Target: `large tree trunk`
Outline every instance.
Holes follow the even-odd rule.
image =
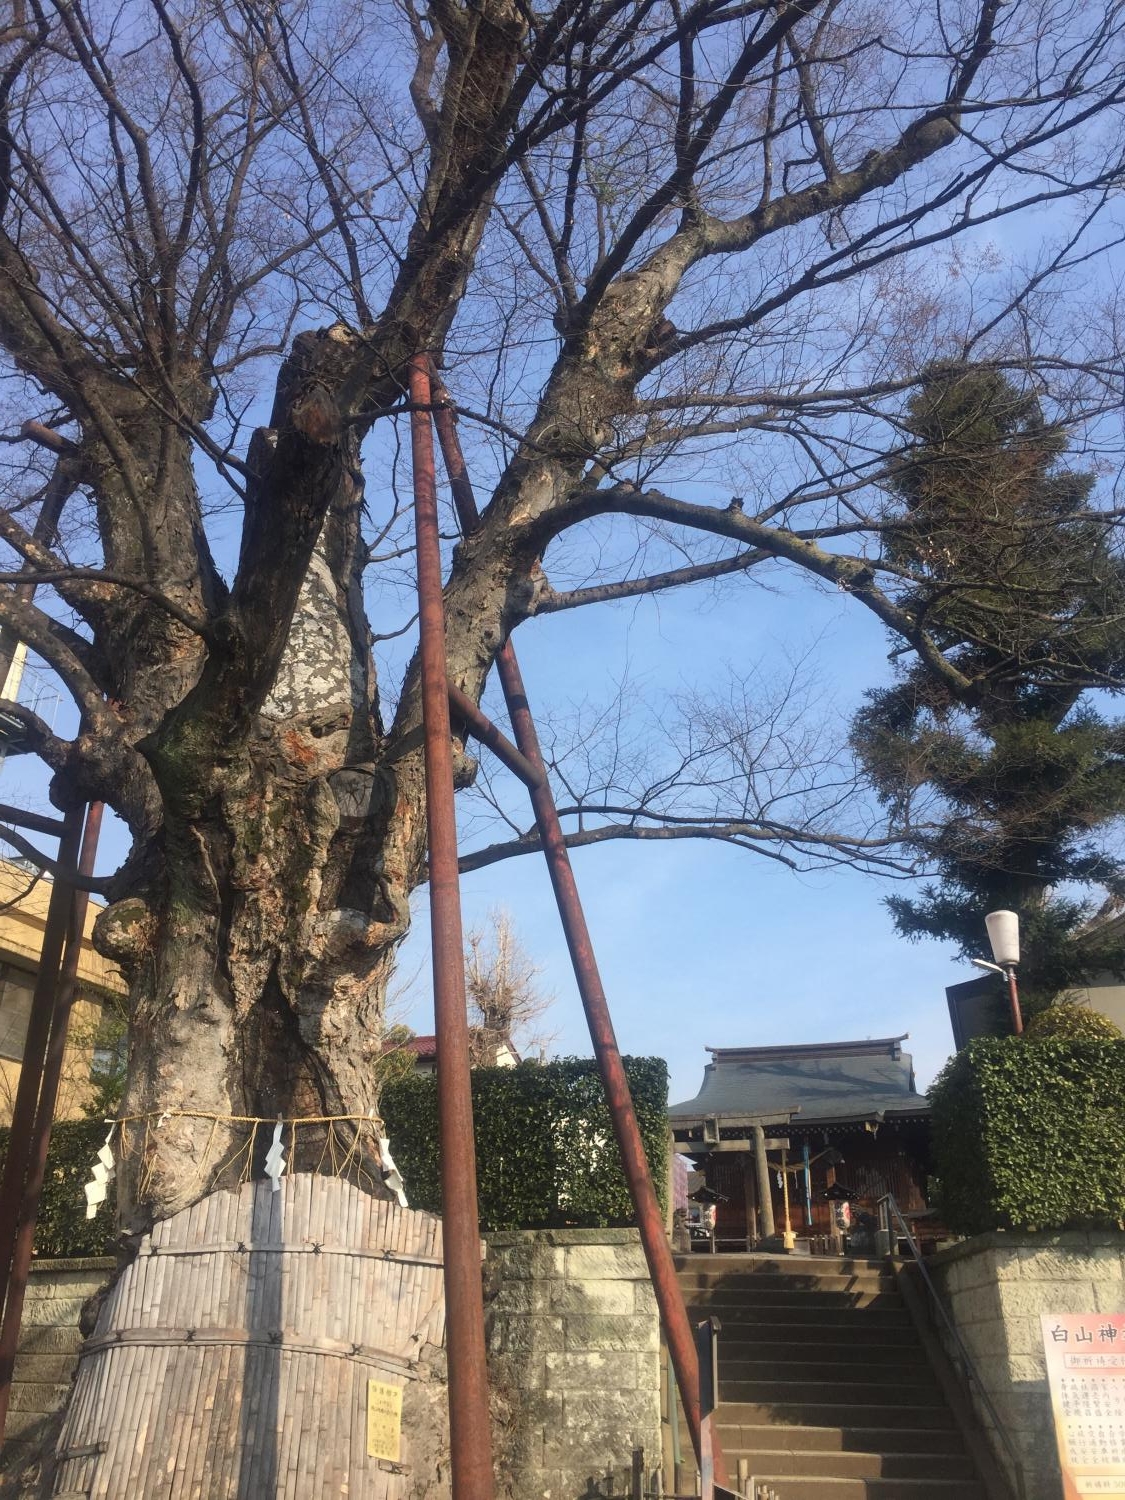
[[[87,714],[112,717],[111,733],[82,737],[79,784],[65,774],[58,789],[109,800],[131,823],[135,850],[118,880],[120,895],[98,920],[95,941],[123,969],[131,988],[130,1055],[120,1178],[124,1226],[139,1231],[208,1192],[231,1157],[243,1171],[249,1118],[366,1115],[376,1104],[373,1060],[380,1047],[384,993],[395,950],[407,928],[409,892],[425,871],[421,745],[384,735],[362,597],[360,426],[349,414],[361,396],[364,340],[342,327],[299,335],[279,377],[270,427],[257,431],[249,454],[242,555],[235,583],[228,592],[197,534],[200,509],[188,447],[142,421],[133,429],[119,478],[108,453],[96,477],[108,563],[139,573],[131,554],[138,510],[157,552],[174,532],[159,597],[147,601],[110,589],[80,601],[99,638],[98,687]],[[391,334],[387,363],[402,359]]]
[[[355,601],[359,577],[342,551],[348,527],[333,514],[311,560],[278,675],[250,733],[174,756],[160,746],[149,754],[168,812],[142,887],[106,909],[95,934],[101,950],[120,962],[130,981],[132,1011],[129,1072],[120,1192],[124,1224],[134,1232],[185,1206],[217,1183],[219,1166],[236,1158],[226,1175],[247,1170],[249,1126],[242,1120],[366,1114],[377,1105],[374,1061],[380,1051],[385,990],[398,944],[408,928],[408,895],[422,868],[425,829],[421,756],[417,745],[388,763],[379,721],[366,626]],[[322,1147],[315,1133],[300,1133],[296,1166],[314,1165]],[[371,1134],[365,1131],[361,1151],[370,1153]],[[186,767],[183,786],[173,776]]]

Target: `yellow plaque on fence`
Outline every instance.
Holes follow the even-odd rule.
[[[367,1452],[369,1457],[396,1462],[400,1459],[401,1441],[402,1391],[400,1387],[369,1379],[368,1384],[367,1419]]]

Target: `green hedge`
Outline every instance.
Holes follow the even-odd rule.
[[[595,1062],[584,1059],[565,1059],[549,1063],[476,1070],[472,1079],[481,1228],[488,1230],[558,1226],[592,1227],[629,1225],[635,1221]],[[384,1085],[380,1107],[411,1206],[441,1211],[436,1078],[416,1075]],[[663,1204],[667,1197],[667,1066],[661,1058],[625,1058],[625,1067],[654,1181]]]
[[[953,1232],[971,1234],[1002,1228],[1041,1230],[1120,1227],[1125,1219],[1125,1040],[1026,1040],[1010,1037],[976,1039],[951,1060],[931,1088],[934,1162],[940,1185],[938,1196],[942,1217]]]
[[[53,1128],[34,1241],[35,1253],[39,1258],[58,1258],[107,1255],[112,1252],[116,1226],[116,1206],[114,1188],[111,1181],[107,1199],[93,1220],[86,1219],[85,1183],[89,1181],[97,1153],[105,1138],[106,1126],[100,1121],[57,1121]],[[8,1127],[0,1127],[0,1160],[6,1157],[9,1133]]]
[[[546,1064],[478,1070],[473,1076],[481,1223],[487,1229],[573,1225],[584,1227],[627,1225],[634,1220],[595,1063],[582,1059],[567,1059]],[[86,1218],[84,1189],[107,1129],[101,1121],[58,1122],[54,1125],[34,1248],[41,1259],[111,1254],[117,1225],[114,1186],[93,1221]],[[417,1075],[384,1086],[381,1105],[396,1162],[404,1177],[412,1206],[440,1211],[436,1079]],[[625,1065],[654,1180],[663,1204],[666,1194],[667,1070],[662,1058],[625,1058]],[[7,1153],[8,1129],[0,1126],[0,1161]]]

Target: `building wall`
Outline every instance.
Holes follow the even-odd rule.
[[[1111,1020],[1125,1033],[1125,987],[1116,976],[1106,975],[1088,988],[1075,990],[1075,998],[1081,1001]]]
[[[100,996],[78,1000],[72,1012],[55,1116],[59,1119],[80,1119],[94,1092],[90,1074],[94,1047],[93,1040],[103,1014],[103,1003]],[[10,1123],[21,1071],[21,1062],[0,1057],[0,1125]]]
[[[965,1344],[1024,1468],[1027,1500],[1061,1500],[1061,1485],[1039,1318],[1044,1312],[1125,1312],[1125,1234],[1076,1231],[1055,1234],[1003,1232],[979,1236],[942,1251],[927,1260],[953,1322]],[[989,1414],[973,1390],[980,1419],[992,1437],[997,1459],[1008,1470],[1011,1466],[1002,1443],[995,1436]]]
[[[5,1006],[26,1005],[27,988],[35,983],[53,882],[47,876],[35,881],[31,871],[10,861],[0,860],[0,1024],[5,1020]],[[93,949],[91,933],[102,904],[92,897],[87,909],[78,969],[78,997],[72,1016],[56,1114],[60,1118],[79,1118],[92,1095],[89,1078],[94,1046],[94,1037],[107,997],[123,996],[126,988],[117,969]],[[0,1055],[0,1125],[9,1122],[21,1068],[19,1059]],[[16,1028],[0,1025],[0,1034],[15,1032],[22,1039],[24,1026],[22,1007]],[[13,982],[10,988],[5,984],[5,976]],[[19,1051],[19,1045],[4,1050]]]
[[[627,1493],[632,1450],[643,1447],[648,1476],[660,1467],[660,1385],[658,1312],[637,1230],[527,1230],[486,1235],[486,1282],[489,1365],[499,1451],[496,1456],[506,1495],[524,1500],[573,1500]]]

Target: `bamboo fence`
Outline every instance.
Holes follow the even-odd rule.
[[[347,1181],[310,1173],[284,1177],[277,1192],[261,1180],[220,1191],[156,1226],[105,1298],[94,1332],[82,1349],[79,1371],[57,1448],[55,1500],[330,1500],[408,1500],[412,1468],[410,1411],[442,1409],[443,1402],[411,1403],[409,1386],[429,1379],[428,1351],[444,1341],[441,1220],[372,1196]],[[368,1385],[402,1389],[406,1414],[398,1460],[368,1456]]]

